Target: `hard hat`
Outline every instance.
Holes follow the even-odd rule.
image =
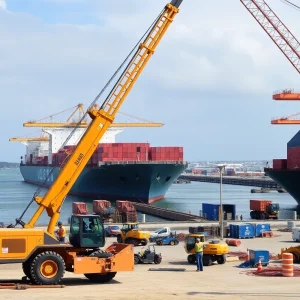
[[[59,220],[58,225],[62,225],[62,222],[60,221]]]
[[[195,239],[198,241],[200,241],[200,238]]]

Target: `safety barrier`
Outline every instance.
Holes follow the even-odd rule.
[[[265,231],[263,232],[262,233],[262,237],[269,238],[274,237],[274,233],[271,231]]]
[[[226,241],[226,245],[227,244],[230,246],[239,246],[241,245],[241,241],[240,240],[232,239],[226,239],[225,243]]]
[[[289,253],[283,253],[282,256],[282,275],[286,277],[292,277],[294,276],[293,259],[293,254]]]

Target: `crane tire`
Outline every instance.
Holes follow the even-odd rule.
[[[196,255],[192,254],[188,255],[187,259],[190,264],[195,264],[196,262]]]
[[[140,262],[140,256],[138,254],[134,254],[134,264],[139,264]]]
[[[22,263],[22,267],[23,271],[26,276],[30,281],[32,280],[31,277],[30,269],[31,267],[32,259],[30,259],[26,260],[26,261]]]
[[[41,285],[55,285],[61,282],[65,272],[65,263],[62,257],[57,253],[53,251],[46,251],[39,254],[34,257],[30,266],[30,270],[31,280],[34,284]]]
[[[117,235],[117,242],[119,243],[123,243],[122,236],[121,235]]]
[[[148,244],[149,240],[150,239],[143,239],[141,242],[142,247],[143,246],[146,246]]]

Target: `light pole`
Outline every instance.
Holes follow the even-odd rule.
[[[223,222],[223,214],[222,197],[222,175],[223,167],[224,169],[225,165],[218,165],[217,167],[219,168],[220,174],[220,217],[219,215],[220,223],[221,223],[220,226],[221,231],[220,236],[221,234],[221,240],[223,240],[224,233]]]

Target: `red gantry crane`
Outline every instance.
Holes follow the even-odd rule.
[[[240,0],[241,2],[256,20],[273,41],[290,62],[294,67],[300,74],[300,43],[296,38],[270,7],[264,0]],[[284,89],[286,90],[276,91],[273,95],[273,100],[300,100],[300,92],[298,93],[291,89]],[[300,120],[294,118],[300,114],[295,114],[286,118],[274,119],[271,122],[271,124],[300,124]]]

